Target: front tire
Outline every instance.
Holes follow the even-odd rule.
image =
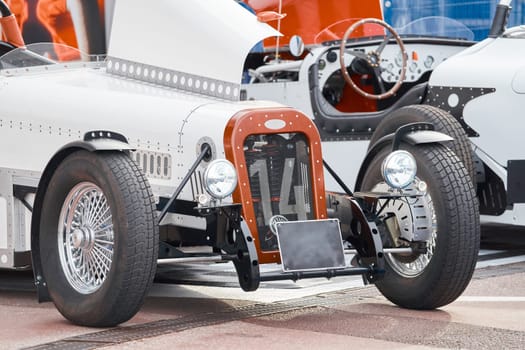
[[[478,205],[473,186],[462,163],[454,153],[445,146],[438,144],[411,146],[403,144],[402,148],[412,153],[417,161],[417,178],[426,182],[428,186],[425,201],[429,204],[433,225],[431,239],[427,242],[428,252],[410,260],[405,256],[385,255],[385,277],[376,283],[377,287],[386,298],[399,306],[415,309],[434,309],[454,301],[466,289],[474,270],[479,248],[480,230]],[[372,161],[366,172],[361,190],[376,190],[385,186],[381,174],[381,163],[390,150],[386,147]],[[382,232],[383,242],[388,241],[386,232]],[[394,204],[393,208],[399,207]]]
[[[62,315],[73,323],[86,326],[104,327],[113,326],[128,320],[138,311],[152,283],[156,268],[158,245],[158,232],[153,198],[149,184],[134,162],[126,154],[113,152],[95,153],[80,150],[70,155],[59,165],[51,179],[44,198],[40,226],[40,252],[43,263],[43,272],[51,298]]]

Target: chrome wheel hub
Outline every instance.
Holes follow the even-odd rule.
[[[407,278],[411,278],[419,276],[429,264],[434,254],[436,244],[437,232],[437,221],[433,204],[432,199],[428,192],[425,192],[422,197],[416,198],[409,198],[390,201],[383,210],[382,214],[394,214],[398,220],[400,230],[413,230],[421,224],[420,218],[424,209],[424,214],[427,218],[424,221],[430,231],[427,236],[430,238],[427,241],[427,252],[411,259],[398,254],[386,254],[385,257],[391,267],[399,274]],[[388,185],[383,182],[373,187],[372,191],[383,192],[388,191]],[[402,191],[412,192],[417,191],[419,181],[417,177],[413,184]],[[396,237],[402,237],[403,233],[399,232]],[[384,204],[384,200],[380,202],[380,206]]]
[[[68,194],[60,212],[58,232],[59,257],[62,269],[69,284],[78,292],[84,294],[90,294],[99,289],[108,276],[113,260],[114,236],[111,209],[106,197],[100,188],[91,182],[82,182],[74,187]]]
[[[74,248],[90,249],[93,247],[94,239],[94,232],[91,228],[87,227],[81,227],[83,228],[78,228],[74,230],[71,234],[71,242]]]

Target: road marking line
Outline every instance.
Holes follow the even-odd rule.
[[[476,264],[476,269],[479,269],[491,266],[497,266],[515,263],[521,262],[525,262],[525,256],[515,256],[517,257],[512,257],[497,259],[489,260],[485,261],[481,261]]]
[[[315,295],[340,291],[364,286],[362,279],[355,276],[351,276],[332,280],[322,279],[300,280],[294,283],[290,281],[289,285],[298,287],[292,289],[280,287],[274,288],[266,286],[255,291],[247,293],[240,288],[232,288],[209,286],[190,285],[178,284],[180,285],[154,283],[149,293],[149,297],[167,297],[174,296],[188,298],[211,298],[222,299],[243,300],[266,303],[278,302],[303,297],[307,297]],[[308,285],[315,282],[319,285]],[[287,281],[281,281],[277,284],[289,284],[281,283]],[[271,284],[272,282],[265,282],[265,284]]]
[[[525,296],[461,296],[456,300],[458,301],[471,302],[525,302]]]
[[[495,254],[500,253],[505,251],[503,250],[494,250],[484,249],[480,249],[478,255],[481,256],[493,254]]]

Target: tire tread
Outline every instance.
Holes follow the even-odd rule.
[[[50,295],[60,313],[71,322],[84,326],[103,327],[114,326],[127,321],[138,312],[152,284],[156,269],[159,236],[154,198],[147,179],[134,161],[126,153],[113,151],[93,152],[80,150],[68,155],[58,166],[52,176],[44,198],[40,222],[40,252],[46,263],[43,267],[43,273],[48,285]],[[115,235],[111,268],[100,288],[87,295],[79,293],[70,284],[65,274],[60,260],[56,236],[60,213],[65,199],[74,186],[82,182],[91,182],[100,188],[110,203]]]
[[[480,233],[479,210],[474,186],[462,162],[451,149],[441,144],[426,144],[415,146],[404,145],[403,147],[413,153],[418,161],[425,164],[432,182],[429,186],[434,186],[433,195],[434,206],[440,206],[442,213],[438,218],[437,229],[437,241],[434,255],[425,269],[419,276],[411,278],[401,276],[388,266],[384,278],[375,284],[386,298],[399,306],[415,309],[434,309],[450,303],[459,297],[469,283],[475,268],[479,249]],[[376,162],[368,171],[373,172],[378,171]],[[363,190],[368,190],[374,185],[369,182]]]
[[[127,320],[139,310],[148,291],[152,284],[156,269],[156,259],[158,255],[158,228],[156,224],[156,215],[154,198],[146,178],[135,162],[123,153],[110,152],[102,155],[103,159],[108,165],[123,190],[122,194],[126,206],[125,211],[130,219],[128,235],[133,238],[128,240],[128,251],[134,253],[129,257],[128,264],[125,270],[129,272],[125,278],[118,297],[119,302],[116,306],[112,317],[104,322],[110,325],[118,324]],[[144,213],[139,212],[144,207]]]

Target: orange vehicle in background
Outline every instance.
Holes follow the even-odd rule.
[[[23,31],[23,27],[28,18],[28,5],[26,0],[10,0],[6,1],[12,12],[14,14],[21,32]]]
[[[293,59],[288,52],[288,47],[292,37],[296,35],[300,36],[304,45],[309,46],[318,45],[328,41],[339,40],[350,25],[363,18],[373,18],[382,19],[383,15],[380,1],[336,0],[244,0],[243,2],[255,11],[259,17],[266,12],[281,13],[284,17],[280,20],[267,22],[284,35],[278,38],[269,38],[264,41],[265,51],[271,56],[271,49],[277,46],[282,49],[277,59]],[[345,87],[344,92],[346,97],[338,103],[337,108],[346,112],[365,111],[369,112],[377,110],[376,101],[361,98],[351,88]],[[351,38],[382,35],[384,28],[375,26],[361,26],[352,33]],[[268,61],[267,57],[263,58],[260,54],[251,54],[245,64],[246,70],[257,68],[262,65],[263,61]],[[363,81],[360,85],[362,89],[372,92],[373,86]]]
[[[100,54],[106,52],[106,45],[104,25],[104,0],[89,1],[75,0],[39,0],[36,7],[36,14],[39,20],[49,32],[55,45],[55,50],[59,59],[64,60],[72,59],[68,56],[72,51],[60,49],[65,45],[79,48],[83,52],[90,54]]]
[[[7,2],[14,16],[26,43],[39,42],[40,38],[35,37],[35,31],[25,32],[25,26],[40,27],[43,31],[47,31],[52,41],[55,45],[55,54],[59,60],[68,60],[76,57],[69,57],[71,50],[63,49],[63,45],[77,47],[83,52],[90,54],[96,54],[105,53],[106,49],[105,24],[104,22],[105,0],[88,1],[84,0],[8,0]]]
[[[310,0],[306,1],[290,0],[244,0],[243,2],[251,7],[257,13],[268,11],[280,12],[287,15],[279,24],[279,31],[284,35],[280,39],[280,45],[287,45],[293,35],[300,35],[306,45],[319,43],[319,39],[318,34],[335,23],[341,22],[351,18],[359,19],[364,18],[372,18],[383,19],[383,15],[381,7],[380,1],[343,0]],[[265,47],[270,47],[275,46],[276,38],[271,38],[264,41]],[[346,22],[342,31],[346,30],[348,26],[348,22]],[[277,22],[272,22],[271,25],[277,28]],[[281,1],[281,11],[279,11]]]
[[[106,0],[8,0],[7,2],[15,16],[19,27],[23,34],[26,22],[36,21],[46,29],[54,43],[78,47],[81,51],[89,53],[103,53],[106,49],[106,37],[104,33],[106,25],[104,18]],[[257,13],[268,11],[280,12],[286,15],[285,20],[269,23],[279,29],[283,36],[279,40],[280,46],[286,46],[293,35],[300,35],[306,45],[318,43],[328,38],[319,36],[319,32],[329,36],[327,28],[334,29],[333,24],[353,18],[383,18],[380,1],[336,0],[310,0],[306,1],[288,0],[283,0],[280,7],[280,0],[243,0],[242,2],[250,7]],[[264,41],[265,48],[275,47],[276,38],[271,38]],[[31,43],[36,41],[29,35],[24,35],[26,42]],[[340,26],[343,32],[347,27],[347,21]],[[370,34],[355,32],[355,36]],[[62,53],[56,52],[59,57]]]

